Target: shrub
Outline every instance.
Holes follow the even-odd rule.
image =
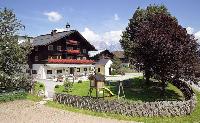
[[[70,92],[73,85],[73,83],[69,81],[68,80],[67,78],[64,82],[63,87],[64,85],[64,90],[62,91],[66,92]]]
[[[26,99],[27,95],[27,93],[23,92],[9,92],[11,93],[6,93],[0,94],[0,102],[5,102],[12,101],[20,99]]]
[[[79,80],[78,83],[82,83],[82,80]]]
[[[59,85],[55,85],[55,88],[59,88],[60,86]]]
[[[44,87],[44,84],[42,83],[40,83],[39,87],[42,88]]]

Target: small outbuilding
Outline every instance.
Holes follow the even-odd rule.
[[[99,73],[106,76],[112,75],[111,74],[112,69],[111,66],[113,62],[109,59],[100,59],[97,63],[96,61],[95,68],[96,73]]]

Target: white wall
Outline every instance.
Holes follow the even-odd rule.
[[[46,79],[46,72],[47,70],[45,66],[43,65],[45,64],[33,64],[32,66],[32,70],[37,70],[37,74],[32,74],[34,78],[42,79]]]
[[[99,73],[103,75],[107,76],[111,75],[109,73],[109,67],[110,69],[113,62],[110,60],[105,64],[107,65],[97,65],[99,64],[95,65],[95,66],[96,73]],[[98,68],[100,68],[100,72],[98,72]]]
[[[110,69],[113,62],[110,60],[106,63],[105,68],[105,76],[109,76],[110,75],[109,72],[109,67]]]
[[[57,71],[58,70],[62,70],[62,73],[59,75],[69,75],[70,73],[70,69],[69,67],[63,68],[52,68],[46,65],[42,64],[33,64],[32,70],[36,70],[37,72],[37,74],[32,74],[33,77],[39,79],[48,79],[53,78],[58,76]],[[85,66],[82,66],[74,68],[74,74],[77,75],[85,75],[86,72],[86,75],[91,74],[95,73],[94,72],[94,67],[89,66],[83,67]],[[52,70],[52,74],[47,74],[47,70]],[[77,72],[77,68],[80,68],[80,72]],[[84,71],[84,68],[87,68],[87,71]]]

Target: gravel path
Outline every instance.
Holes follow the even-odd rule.
[[[40,104],[37,104],[31,101],[23,100],[20,100],[16,101],[5,103],[0,104],[0,122],[3,123],[133,123],[135,122],[121,121],[117,120],[98,117],[81,114],[57,109],[48,107]]]

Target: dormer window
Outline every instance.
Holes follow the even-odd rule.
[[[52,51],[53,49],[53,45],[49,45],[48,48],[48,50]]]
[[[35,56],[35,59],[33,60],[38,61],[38,56]]]
[[[61,46],[57,46],[57,51],[61,51]]]
[[[86,49],[83,49],[83,53],[87,53]]]

